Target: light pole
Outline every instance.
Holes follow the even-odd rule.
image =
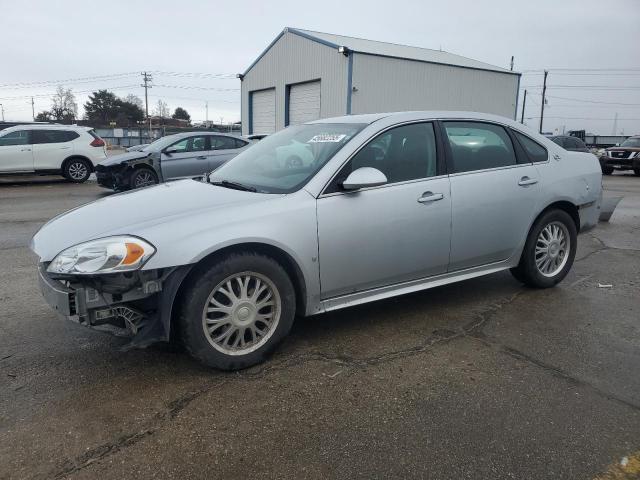
[[[2,120],[4,123],[5,119],[4,114],[4,109],[2,104],[0,104],[0,109],[2,116]]]

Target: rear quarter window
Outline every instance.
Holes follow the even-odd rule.
[[[77,132],[68,130],[33,130],[33,144],[59,143],[63,143],[71,141],[76,139],[80,136]]]
[[[541,145],[527,136],[519,132],[512,130],[516,138],[521,145],[528,156],[532,162],[543,162],[547,161],[548,157],[548,153],[545,147]],[[554,140],[554,143],[558,143],[558,142]]]

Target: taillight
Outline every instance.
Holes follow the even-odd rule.
[[[105,145],[105,141],[100,138],[95,138],[90,144],[90,146],[97,147],[104,147]]]

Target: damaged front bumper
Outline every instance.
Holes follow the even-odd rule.
[[[190,270],[191,266],[184,266],[168,269],[134,272],[130,274],[112,274],[90,277],[53,276],[46,271],[46,264],[39,264],[39,282],[42,293],[47,303],[60,315],[81,325],[131,339],[124,348],[143,347],[170,339],[171,319],[175,297],[182,281]]]

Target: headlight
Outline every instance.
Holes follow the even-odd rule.
[[[142,267],[146,262],[156,251],[152,245],[140,238],[129,236],[114,236],[86,242],[69,248],[58,254],[48,266],[47,271],[52,273],[67,274],[86,274],[119,272],[136,270]]]

